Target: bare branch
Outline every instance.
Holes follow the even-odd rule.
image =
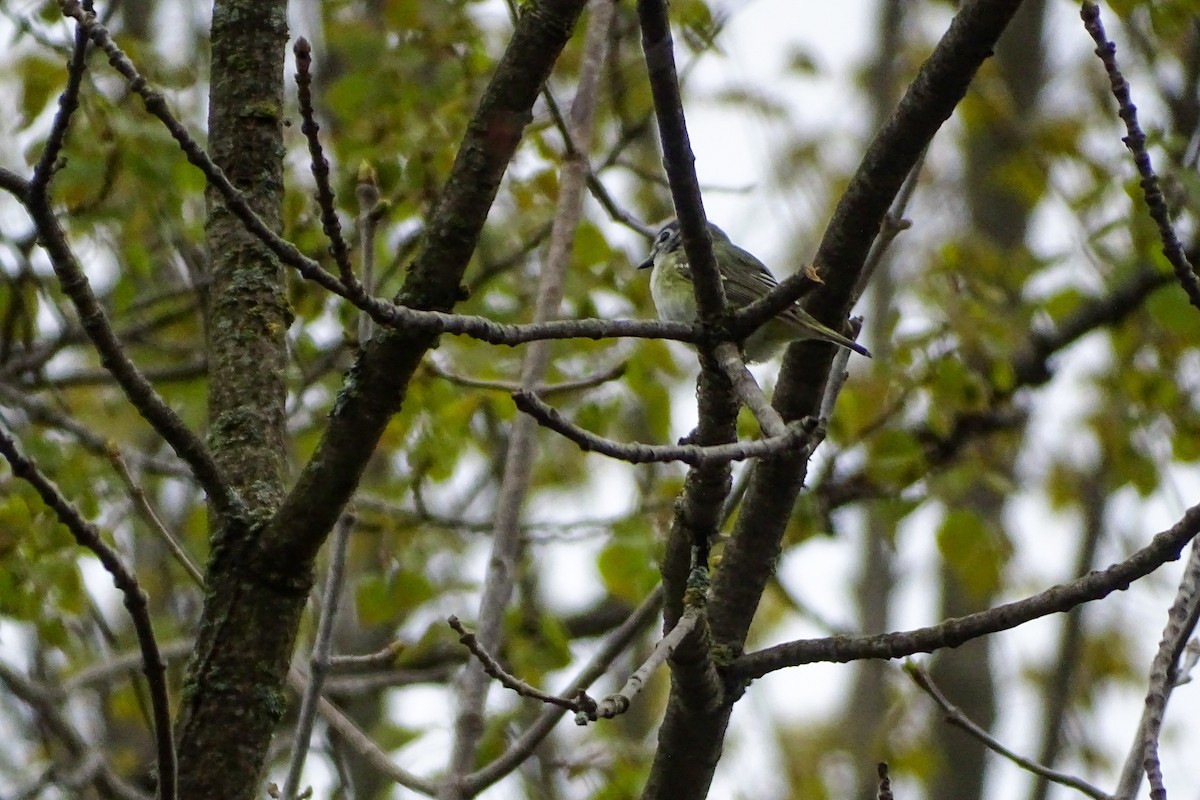
[[[25,205],[39,232],[39,240],[49,258],[63,290],[73,303],[80,321],[106,369],[110,372],[141,416],[155,429],[189,467],[218,510],[228,513],[240,508],[240,501],[224,479],[202,440],[190,430],[158,394],[147,378],[130,359],[112,328],[106,313],[94,293],[83,269],[70,246],[45,190],[33,192],[33,184],[29,184],[24,194]]]
[[[150,694],[159,778],[158,796],[163,800],[173,800],[176,796],[176,762],[171,730],[170,705],[166,684],[165,667],[155,637],[147,605],[147,599],[134,574],[104,541],[98,528],[86,520],[51,480],[40,471],[34,462],[19,451],[15,441],[4,429],[0,429],[0,453],[8,462],[14,475],[25,481],[33,488],[80,545],[93,553],[110,575],[116,588],[121,592],[141,649],[143,668]]]
[[[375,769],[406,789],[431,797],[437,792],[433,783],[401,768],[392,762],[391,758],[333,703],[321,697],[317,704],[317,709],[328,726],[333,730],[359,755]],[[287,680],[289,687],[302,696],[307,686],[307,678],[297,668],[291,668]]]
[[[963,730],[993,751],[1008,759],[1024,770],[1058,784],[1072,788],[1096,800],[1113,800],[1111,796],[1094,786],[1074,776],[1054,770],[1019,755],[1005,746],[976,724],[944,696],[925,669],[914,661],[905,663],[905,671],[917,686],[932,698],[943,711],[947,722]]]
[[[935,626],[908,631],[868,636],[841,636],[788,642],[745,655],[734,661],[727,671],[730,678],[743,681],[751,680],[782,668],[817,662],[843,663],[863,659],[892,659],[959,645],[982,636],[1017,627],[1034,619],[1069,610],[1081,604],[1127,589],[1131,583],[1149,574],[1165,563],[1178,559],[1182,548],[1200,532],[1200,505],[1189,508],[1174,526],[1156,535],[1149,545],[1102,571],[1093,571],[1073,581],[1055,586],[1032,596],[963,617],[946,620]]]
[[[35,167],[33,177],[30,183],[30,196],[46,195],[54,173],[59,167],[59,157],[64,147],[71,117],[78,106],[79,92],[86,63],[88,37],[82,29],[77,29],[70,59],[68,65],[67,84],[59,98],[59,109],[55,116],[41,157]]]
[[[729,379],[738,397],[750,410],[759,424],[761,430],[768,436],[781,436],[787,431],[786,425],[775,409],[770,406],[757,382],[747,368],[736,346],[731,342],[721,342],[715,349],[714,354],[718,363]]]
[[[626,712],[629,708],[634,697],[643,689],[645,684],[654,671],[671,657],[687,635],[694,630],[701,616],[701,608],[696,606],[689,606],[676,624],[656,645],[650,656],[627,680],[619,691],[604,698],[595,708],[594,716],[576,719],[578,724],[585,724],[588,719],[603,718],[612,718]]]
[[[310,673],[301,699],[292,754],[280,795],[283,800],[295,800],[308,750],[317,712],[317,704],[330,668],[333,635],[338,605],[344,586],[344,575],[348,542],[355,523],[353,514],[348,512],[339,521],[331,543],[330,559],[315,640],[310,661]]]
[[[578,391],[595,387],[622,377],[627,369],[627,362],[621,361],[584,378],[556,383],[539,385],[533,390],[538,396],[546,397]],[[522,390],[520,383],[515,381],[491,380],[481,379],[455,373],[445,369],[432,358],[424,362],[425,369],[435,376],[457,385],[465,387],[498,391],[510,394]]]
[[[330,184],[330,169],[319,138],[320,127],[316,120],[312,100],[311,89],[312,77],[311,73],[312,57],[311,46],[305,37],[299,37],[293,47],[297,68],[296,78],[298,103],[302,120],[301,129],[308,144],[311,168],[316,184],[316,196],[322,222],[322,229],[330,243],[330,253],[337,265],[342,282],[351,293],[359,291],[358,283],[350,263],[349,250],[345,241],[337,214],[335,194]]]
[[[1159,647],[1152,662],[1143,713],[1138,726],[1136,738],[1125,763],[1115,796],[1124,800],[1131,800],[1137,795],[1143,772],[1148,776],[1153,800],[1165,800],[1166,796],[1158,753],[1158,744],[1167,703],[1179,677],[1179,661],[1183,657],[1186,645],[1196,628],[1200,610],[1200,546],[1194,540],[1191,553],[1172,605]]]
[[[126,490],[139,514],[148,525],[153,533],[165,544],[177,561],[199,587],[203,587],[204,583],[203,575],[176,537],[168,530],[149,502],[145,492],[137,482],[120,452],[114,445],[110,445],[108,452],[109,461],[117,472],[126,488]]]
[[[334,670],[346,671],[391,665],[406,646],[401,639],[396,639],[377,652],[359,655],[336,655],[330,657],[330,665]]]
[[[760,440],[705,446],[693,444],[673,445],[650,445],[639,443],[622,443],[599,436],[583,429],[568,420],[558,411],[545,403],[533,393],[522,391],[514,394],[513,399],[519,409],[535,418],[542,425],[561,434],[583,449],[635,464],[680,461],[695,467],[726,464],[735,461],[767,457],[797,450],[805,446],[812,433],[812,422],[805,421],[789,424],[781,435]]]
[[[0,383],[0,398],[4,403],[21,410],[31,422],[41,426],[61,431],[73,437],[85,451],[107,458],[111,442],[75,418],[53,406],[37,399],[30,393]],[[174,458],[149,455],[133,449],[122,453],[123,457],[133,462],[148,471],[175,478],[187,479],[193,476],[183,462]]]
[[[653,620],[662,603],[663,593],[661,584],[646,599],[605,641],[600,649],[568,685],[577,694],[605,674],[612,663]],[[469,793],[475,795],[516,769],[548,734],[566,709],[550,705],[529,728],[516,739],[500,757],[471,775],[464,782]]]
[[[242,222],[250,232],[271,249],[282,262],[294,268],[304,277],[341,296],[362,301],[354,292],[316,262],[303,255],[296,247],[278,235],[253,209],[244,194],[240,192],[170,111],[163,96],[151,87],[130,59],[113,41],[108,31],[91,12],[84,9],[77,0],[63,0],[63,13],[76,20],[92,41],[106,53],[110,63],[129,83],[129,88],[141,97],[147,111],[160,120],[177,143],[189,162],[202,171],[211,186],[218,191],[229,208]]]
[[[366,295],[371,295],[375,292],[376,280],[375,268],[376,256],[375,237],[378,224],[387,209],[387,203],[381,203],[375,170],[368,163],[364,162],[359,167],[355,192],[359,208],[358,221],[360,244],[361,269],[363,290]],[[372,333],[372,321],[370,315],[365,313],[360,316],[358,335],[360,345],[368,340]]]
[[[1132,102],[1128,84],[1116,61],[1116,45],[1107,39],[1100,16],[1099,7],[1093,2],[1083,2],[1080,13],[1086,29],[1097,45],[1095,52],[1101,59],[1108,75],[1114,97],[1118,100],[1120,118],[1125,122],[1127,134],[1123,140],[1133,155],[1135,165],[1141,178],[1140,184],[1148,211],[1156,224],[1162,244],[1162,252],[1172,266],[1176,276],[1193,306],[1200,310],[1200,281],[1194,271],[1172,226],[1170,210],[1160,188],[1158,176],[1154,172],[1150,156],[1146,148],[1146,137],[1138,122],[1136,106]]]
[[[0,662],[0,680],[12,694],[31,707],[56,739],[60,741],[76,763],[71,766],[83,766],[93,764],[97,754],[58,707],[52,692],[20,674],[4,662]],[[96,784],[104,793],[120,800],[150,800],[150,796],[124,780],[102,758],[95,770],[79,769],[73,777],[80,780],[87,779]]]
[[[595,706],[587,698],[586,693],[581,691],[575,699],[557,696],[543,692],[508,672],[503,667],[480,643],[475,633],[467,630],[456,616],[452,615],[447,620],[448,624],[459,636],[459,640],[475,657],[486,675],[491,677],[519,695],[567,710],[579,711],[581,702]]]

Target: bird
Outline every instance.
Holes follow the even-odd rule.
[[[659,318],[665,321],[692,323],[698,318],[692,275],[683,246],[681,230],[677,219],[672,219],[662,226],[654,240],[648,257],[638,265],[638,269],[652,268],[650,289]],[[778,282],[766,266],[752,254],[734,244],[725,232],[710,221],[708,228],[715,258],[729,308],[736,311],[764,296],[777,286]],[[852,340],[822,324],[798,306],[794,304],[763,325],[747,338],[742,347],[744,357],[751,363],[767,361],[784,345],[795,340],[815,339],[830,342],[868,357],[869,351]]]

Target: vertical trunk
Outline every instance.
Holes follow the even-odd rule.
[[[273,513],[283,495],[286,332],[290,321],[281,266],[210,190],[206,234],[211,273],[208,340],[210,445],[218,464],[245,504],[245,519],[211,518],[212,552],[206,578],[208,591],[197,644],[190,664],[178,726],[181,799],[248,798],[257,796],[260,775],[271,734],[285,705],[281,687],[309,580],[284,581],[249,556],[259,528],[251,520],[265,520]],[[248,197],[259,216],[278,229],[283,193],[283,62],[287,34],[285,0],[216,0],[213,11],[209,146],[215,161]]]

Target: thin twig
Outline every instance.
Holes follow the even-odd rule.
[[[102,362],[116,379],[130,401],[139,412],[189,466],[219,512],[232,513],[240,509],[240,501],[228,485],[201,439],[190,430],[158,394],[150,383],[128,356],[112,328],[105,311],[93,291],[84,271],[69,244],[48,195],[49,173],[36,174],[20,196],[39,231],[39,240],[49,259],[62,288],[73,304],[82,326],[87,333]],[[68,101],[64,96],[59,114],[68,116],[76,101]]]
[[[333,703],[324,698],[319,698],[316,708],[327,725],[371,767],[406,789],[431,797],[437,792],[434,783],[397,766],[385,752]],[[299,670],[292,666],[289,671],[287,680],[289,687],[299,695],[304,695],[309,679]]]
[[[556,383],[540,385],[533,390],[541,397],[548,397],[592,388],[617,379],[623,376],[627,368],[627,362],[621,361],[584,378]],[[454,384],[465,387],[498,391],[510,394],[522,390],[520,383],[516,381],[492,380],[482,379],[454,373],[442,367],[431,357],[424,362],[425,368],[433,375]]]
[[[1162,245],[1162,252],[1172,266],[1176,276],[1193,306],[1200,310],[1200,283],[1172,226],[1170,209],[1162,192],[1146,146],[1146,137],[1139,124],[1136,107],[1132,101],[1129,86],[1117,63],[1115,44],[1107,39],[1100,15],[1099,7],[1093,2],[1083,2],[1080,13],[1086,29],[1097,45],[1095,52],[1102,61],[1110,81],[1113,94],[1119,104],[1119,115],[1126,125],[1127,134],[1123,140],[1133,156],[1134,162],[1141,179],[1140,184],[1148,211],[1156,224]]]
[[[866,291],[871,279],[882,263],[885,254],[898,235],[912,226],[904,217],[904,213],[916,189],[928,150],[927,147],[910,170],[884,219],[878,236],[873,240],[858,281],[852,296],[854,303]]]
[[[134,574],[112,548],[105,543],[98,528],[87,520],[50,479],[44,475],[33,461],[20,452],[14,440],[5,429],[0,428],[0,454],[7,460],[14,475],[25,481],[33,488],[80,545],[93,553],[112,578],[114,584],[121,593],[132,622],[142,655],[143,669],[150,695],[159,779],[158,796],[163,800],[173,800],[176,796],[176,757],[171,730],[170,703],[167,688],[164,663],[158,649],[145,595]]]
[[[905,663],[905,671],[917,686],[932,698],[943,711],[947,722],[965,731],[993,751],[1008,759],[1024,770],[1056,783],[1076,790],[1096,800],[1113,800],[1112,796],[1080,778],[1054,770],[1017,754],[1005,746],[976,724],[942,694],[925,669],[912,660]]]
[[[86,666],[79,671],[56,682],[55,691],[62,697],[66,698],[80,690],[96,686],[101,686],[125,677],[127,673],[137,668],[142,662],[141,651],[129,651]],[[196,642],[189,638],[160,643],[159,650],[163,659],[168,662],[176,662],[186,659],[190,654]]]
[[[339,671],[347,671],[391,665],[407,645],[401,640],[397,638],[380,650],[373,653],[354,655],[338,655],[330,657],[330,665],[332,669]]]
[[[1166,796],[1158,753],[1158,743],[1168,700],[1177,683],[1179,661],[1197,625],[1197,616],[1200,612],[1200,545],[1195,540],[1175,598],[1168,613],[1168,620],[1150,669],[1149,683],[1135,741],[1126,760],[1116,794],[1122,800],[1132,800],[1137,794],[1143,772],[1147,775],[1151,788],[1150,795],[1153,800],[1165,800]]]
[[[821,425],[817,440],[812,446],[814,450],[824,437],[824,430],[832,416],[837,399],[845,385],[849,375],[848,369],[849,357],[851,351],[845,348],[839,348],[835,354],[821,400],[819,418]],[[864,320],[860,317],[851,318],[852,338],[857,338]]]
[[[137,482],[116,445],[110,445],[108,452],[109,460],[121,479],[129,495],[140,515],[150,528],[167,547],[175,558],[197,585],[202,586],[204,582],[203,575],[187,553],[184,547],[166,527],[151,505],[144,490]]]
[[[577,724],[585,724],[589,719],[604,718],[612,718],[624,713],[628,710],[634,697],[639,694],[654,671],[671,657],[685,637],[695,629],[701,614],[701,606],[688,606],[677,623],[655,646],[651,654],[635,672],[631,674],[620,690],[604,698],[597,706],[593,715],[577,717]]]
[[[294,746],[281,794],[282,800],[295,800],[308,750],[317,711],[317,703],[330,667],[333,636],[338,605],[343,588],[347,549],[354,522],[354,514],[347,512],[340,518],[331,543],[330,560],[315,641],[312,652],[308,681],[302,696],[294,740]]]
[[[717,361],[733,386],[734,390],[743,404],[751,411],[764,434],[771,436],[780,436],[786,432],[786,425],[778,413],[767,400],[757,382],[747,368],[736,346],[731,342],[721,342],[715,349],[714,353]]]
[[[85,451],[106,458],[111,442],[87,425],[51,405],[38,400],[31,394],[0,383],[0,398],[4,403],[19,409],[27,416],[28,420],[38,425],[59,430],[73,437]],[[174,458],[149,455],[133,449],[123,456],[148,471],[179,479],[186,479],[192,476],[185,463]]]
[[[77,0],[63,0],[63,14],[77,21],[95,45],[105,51],[111,66],[128,81],[130,90],[140,96],[148,112],[162,122],[189,162],[202,171],[211,187],[219,192],[231,212],[284,263],[296,269],[302,276],[339,295],[354,301],[354,292],[315,261],[305,256],[292,244],[281,237],[253,210],[244,194],[238,190],[175,116],[170,111],[162,94],[152,88],[123,50],[113,41],[106,27],[100,23],[94,14],[84,9]]]
[[[78,107],[79,93],[86,64],[88,37],[84,30],[76,28],[75,39],[68,65],[67,83],[59,99],[59,109],[55,116],[42,154],[35,168],[30,184],[30,196],[45,195],[53,176],[59,165],[58,159],[64,147],[71,117]]]
[[[578,694],[607,672],[612,663],[653,620],[662,604],[663,591],[661,583],[626,620],[611,633],[594,656],[567,685],[570,689],[562,694]],[[555,706],[547,706],[535,722],[523,733],[515,739],[501,756],[469,776],[464,782],[468,793],[473,797],[521,765],[551,730],[566,709]]]
[[[48,688],[34,682],[19,673],[4,662],[0,662],[0,681],[11,694],[30,706],[38,716],[40,722],[53,738],[60,741],[74,764],[86,764],[92,762],[95,750],[90,746],[57,704],[53,693]],[[96,771],[90,773],[86,770],[77,771],[76,777],[80,779],[86,778],[95,783],[102,796],[110,796],[119,800],[149,800],[150,796],[122,778],[109,766],[106,759],[102,759]],[[58,772],[59,766],[55,765],[54,772]]]
[[[497,659],[490,654],[478,640],[476,634],[466,629],[456,615],[452,615],[447,619],[448,624],[459,636],[459,640],[477,660],[486,675],[495,679],[503,686],[515,692],[519,695],[567,710],[577,711],[579,707],[579,700],[546,693],[506,671]]]
[[[330,169],[319,138],[320,127],[317,121],[312,102],[311,88],[312,78],[311,72],[312,58],[311,46],[305,37],[299,37],[293,48],[297,69],[295,76],[299,109],[302,121],[301,130],[307,141],[310,157],[311,170],[316,184],[316,196],[324,232],[330,243],[329,251],[337,266],[343,284],[353,292],[357,286],[357,281],[350,263],[349,250],[345,241],[337,214],[335,194],[330,183]]]
[[[535,418],[540,424],[563,435],[585,451],[592,451],[634,464],[680,461],[693,466],[714,465],[775,455],[805,446],[814,429],[810,421],[801,421],[788,425],[781,435],[753,441],[742,441],[726,444],[705,446],[693,444],[673,445],[650,445],[639,443],[621,443],[589,432],[569,421],[559,412],[532,393],[523,391],[514,394],[513,399],[519,409]]]
[[[380,197],[375,170],[365,160],[359,169],[355,192],[359,210],[358,220],[362,282],[363,292],[369,296],[374,293],[376,280],[375,270],[376,254],[375,239],[378,223],[381,218],[384,205],[380,203]],[[360,347],[369,339],[372,331],[372,321],[369,314],[360,314],[358,337]]]

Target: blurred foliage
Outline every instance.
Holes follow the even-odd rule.
[[[1029,541],[958,503],[979,486],[1038,501],[1064,520],[1085,507],[1085,479],[1102,467],[1105,496],[1162,502],[1179,467],[1200,461],[1199,317],[1176,286],[1155,292],[1126,320],[1097,330],[1049,360],[1051,375],[1071,363],[1075,407],[1054,437],[974,430],[962,423],[1006,412],[1039,420],[1056,387],[1017,386],[1013,364],[1034,331],[1052,331],[1142,269],[1168,270],[1128,159],[1101,70],[1085,46],[1056,55],[1049,95],[1064,98],[1019,118],[995,68],[987,66],[929,156],[919,191],[886,268],[895,278],[894,317],[867,320],[868,332],[889,342],[870,367],[856,362],[788,530],[782,560],[859,535],[859,521],[840,510],[871,508],[896,529],[890,548],[934,548],[968,592],[1007,596],[1073,577],[1020,551]],[[474,616],[513,408],[506,387],[519,379],[522,351],[445,335],[415,378],[362,480],[347,594],[347,627],[408,644],[398,663],[432,672],[419,682],[452,696],[442,667],[462,661],[445,615]],[[16,205],[5,195],[0,207],[0,421],[137,570],[150,598],[160,641],[191,637],[201,596],[131,500],[106,451],[117,446],[166,528],[201,565],[209,552],[203,498],[170,453],[106,378]],[[310,7],[315,49],[317,103],[347,239],[356,242],[355,173],[361,160],[374,166],[389,209],[377,233],[380,296],[398,291],[469,118],[512,27],[504,4],[461,0],[339,0]],[[53,194],[70,238],[129,352],[188,424],[203,430],[206,416],[204,179],[94,52]],[[638,605],[657,584],[662,541],[683,470],[613,464],[542,431],[528,503],[522,608],[506,619],[505,664],[536,685],[560,689],[590,647],[571,622],[609,601]],[[768,135],[766,176],[746,204],[786,223],[772,232],[789,250],[779,263],[806,264],[856,159],[873,132],[864,121],[822,117],[796,105],[796,86],[831,85],[862,107],[868,54],[856,84],[832,72],[815,49],[798,43],[784,58],[780,83],[748,81],[722,38],[741,13],[724,3],[679,0],[671,4],[682,72],[713,63],[727,75],[718,86],[684,85],[703,111],[751,120]],[[64,680],[135,646],[128,622],[106,579],[25,485],[0,468],[0,635],[17,661],[50,683]],[[1110,35],[1121,40],[1164,184],[1185,231],[1195,230],[1197,21],[1192,0],[1111,2]],[[578,381],[624,363],[619,378],[552,396],[555,407],[590,431],[619,440],[665,443],[686,432],[695,366],[685,348],[659,341],[554,341],[546,385]],[[507,323],[528,322],[566,148],[544,101],[539,103],[466,275],[471,294],[457,309]],[[633,4],[617,4],[590,165],[622,207],[651,222],[669,214]],[[0,166],[26,175],[37,160],[62,87],[70,31],[47,4],[17,3],[1,11],[0,99],[15,113],[0,124]],[[289,422],[293,476],[310,456],[357,345],[357,313],[293,277]],[[588,201],[565,280],[564,317],[652,317],[646,276],[632,270],[646,244]],[[591,729],[587,746],[556,766],[575,797],[621,798],[639,795],[666,690],[659,675],[629,718]],[[116,38],[197,137],[205,130],[207,44],[198,5],[148,41],[115,16]],[[780,797],[841,798],[854,754],[836,750],[835,723],[798,722],[784,704],[754,722],[772,737]],[[1035,221],[1026,246],[1003,250],[965,227],[963,152],[976,137],[1001,131],[1023,144],[986,177]],[[148,765],[145,698],[125,671],[78,696],[92,705],[120,773],[137,777]],[[1135,683],[1141,672],[1133,629],[1099,625],[1086,636],[1071,712],[1090,720],[1108,685]],[[808,601],[849,629],[857,624],[848,598],[817,598],[781,579],[764,600],[753,641],[766,645],[806,625],[827,633]],[[328,262],[298,115],[291,108],[284,232],[305,253]],[[894,774],[922,786],[938,757],[921,737],[921,705],[899,680],[891,688],[886,745]],[[941,34],[947,3],[914,5],[896,61],[898,92]],[[369,731],[398,757],[428,754],[444,721],[411,726],[397,707]],[[517,701],[499,690],[482,757],[499,755],[521,718]],[[33,726],[13,731],[29,763],[0,763],[0,785],[48,763]],[[566,109],[579,67],[581,33],[567,50],[546,90]],[[1095,735],[1079,742],[1076,757],[1095,764],[1125,744]],[[4,716],[28,721],[11,697],[3,697]],[[1034,689],[1046,679],[1045,668],[1024,672]],[[997,465],[996,452],[1019,464],[1015,474]],[[565,733],[560,756],[580,741]],[[757,435],[747,416],[740,433]]]

